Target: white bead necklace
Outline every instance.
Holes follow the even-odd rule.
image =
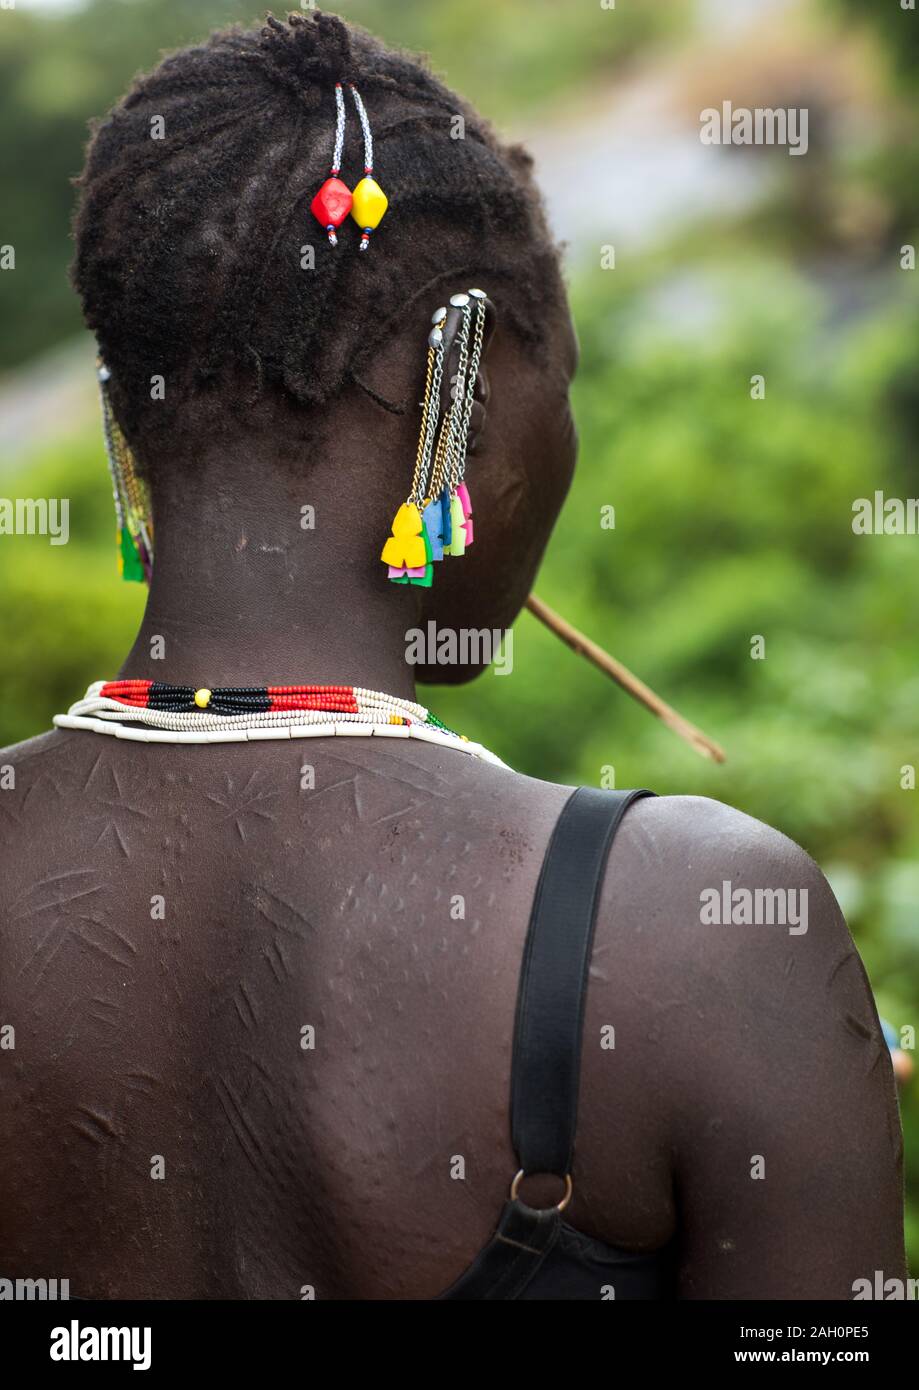
[[[275,709],[223,715],[209,712],[206,706],[188,710],[152,708],[131,704],[101,693],[109,683],[98,681],[89,686],[84,697],[72,704],[66,714],[54,715],[53,724],[61,729],[78,729],[143,743],[200,744],[342,736],[413,739],[456,750],[503,768],[507,765],[487,748],[439,725],[425,707],[415,702],[358,687],[349,687],[358,712],[331,712],[320,709]],[[210,690],[195,694],[211,696]]]

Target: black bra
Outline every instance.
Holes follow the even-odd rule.
[[[608,792],[583,786],[575,791],[565,805],[551,837],[538,882],[523,955],[515,1021],[510,1106],[512,1140],[519,1167],[495,1234],[441,1299],[661,1299],[674,1297],[674,1255],[672,1244],[659,1251],[638,1254],[622,1251],[580,1233],[561,1218],[571,1194],[571,1175],[576,1127],[584,1006],[597,905],[611,843],[627,809],[636,799],[654,794],[643,790]],[[565,1194],[559,1206],[540,1211],[525,1204],[516,1193],[524,1174],[554,1174],[565,1182]]]

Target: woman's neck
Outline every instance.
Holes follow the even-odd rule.
[[[418,623],[418,593],[386,583],[378,552],[366,538],[366,520],[340,488],[315,476],[307,487],[301,480],[273,472],[244,492],[214,478],[211,488],[202,477],[182,491],[183,507],[170,507],[156,524],[154,577],[140,631],[120,671],[123,676],[199,685],[318,683],[358,685],[413,699],[415,670],[406,661],[406,631]],[[348,534],[347,516],[355,517],[354,535]]]

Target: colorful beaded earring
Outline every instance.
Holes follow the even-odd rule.
[[[463,321],[458,338],[458,367],[451,406],[444,419],[432,479],[431,494],[440,499],[445,555],[461,556],[474,540],[471,499],[465,480],[466,460],[472,409],[484,338],[486,293],[479,289],[472,289],[467,293],[451,296],[450,304],[462,311]]]
[[[123,434],[112,409],[108,386],[111,374],[100,357],[97,364],[104,437],[112,485],[117,527],[117,544],[119,571],[125,580],[150,583],[153,557],[151,507],[147,487],[138,475],[132,452]]]
[[[313,215],[327,231],[330,245],[337,246],[336,230],[350,214],[363,230],[359,248],[362,252],[367,249],[371,233],[380,223],[388,207],[388,198],[373,177],[373,139],[368,116],[361,98],[354,84],[349,84],[362,129],[364,148],[364,176],[352,192],[339,176],[342,162],[346,115],[342,83],[335,83],[336,131],[330,174],[315,195],[309,207]]]
[[[416,461],[410,491],[407,499],[398,510],[392,524],[392,534],[383,547],[381,558],[388,567],[388,577],[392,582],[430,587],[433,576],[433,559],[442,557],[442,548],[436,556],[423,515],[431,501],[424,496],[437,427],[438,406],[444,361],[443,328],[446,321],[446,308],[439,308],[432,317],[433,326],[428,337],[426,377]]]
[[[380,554],[392,582],[431,587],[434,563],[446,555],[461,556],[473,540],[471,499],[464,481],[469,429],[484,336],[486,292],[474,289],[450,298],[450,305],[461,311],[462,321],[457,334],[458,364],[450,406],[438,426],[445,353],[443,331],[447,316],[446,306],[435,311],[428,339],[427,367],[418,448],[410,492],[394,518],[391,535]]]

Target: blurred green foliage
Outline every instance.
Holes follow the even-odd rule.
[[[856,936],[883,1014],[896,1026],[919,1021],[919,791],[902,788],[902,768],[919,763],[918,538],[852,534],[852,502],[860,496],[919,496],[915,443],[919,424],[917,274],[900,270],[897,249],[918,218],[912,138],[884,143],[854,172],[846,150],[824,149],[815,174],[839,188],[867,186],[890,206],[874,246],[853,253],[780,183],[770,204],[739,222],[708,225],[606,271],[581,265],[571,291],[583,354],[574,407],[581,434],[581,464],[539,582],[539,592],[726,746],[726,766],[707,764],[524,614],[516,625],[513,675],[423,694],[447,722],[489,745],[519,770],[554,780],[595,783],[613,766],[617,784],[715,796],[786,831],[825,866]],[[0,142],[0,179],[15,192],[9,212],[30,264],[14,296],[0,275],[15,329],[4,349],[12,361],[72,330],[78,319],[63,284],[70,196],[66,180],[79,167],[82,122],[116,96],[130,70],[151,63],[160,44],[177,45],[234,15],[229,4],[97,0],[86,15],[41,22],[23,15],[0,47],[0,115],[19,140]],[[69,496],[72,543],[56,550],[39,537],[0,547],[0,744],[40,731],[98,675],[114,672],[132,639],[144,595],[115,579],[111,504],[100,439],[82,434],[31,456],[2,486],[9,496]],[[368,1],[337,7],[395,41],[430,49],[454,85],[502,117],[625,61],[682,24],[681,6],[642,7],[656,17],[628,18],[598,44],[580,9],[518,0],[388,6]],[[917,94],[902,78],[918,59],[900,24],[851,0],[822,0],[821,11],[847,28],[873,26],[887,62],[893,130],[908,111],[915,131]],[[908,1238],[914,1267],[919,1267],[919,1083],[901,1098],[907,1142]],[[765,399],[751,399],[750,378],[765,376]],[[601,527],[601,507],[615,507],[615,530]],[[751,638],[764,638],[765,659],[752,659]]]

